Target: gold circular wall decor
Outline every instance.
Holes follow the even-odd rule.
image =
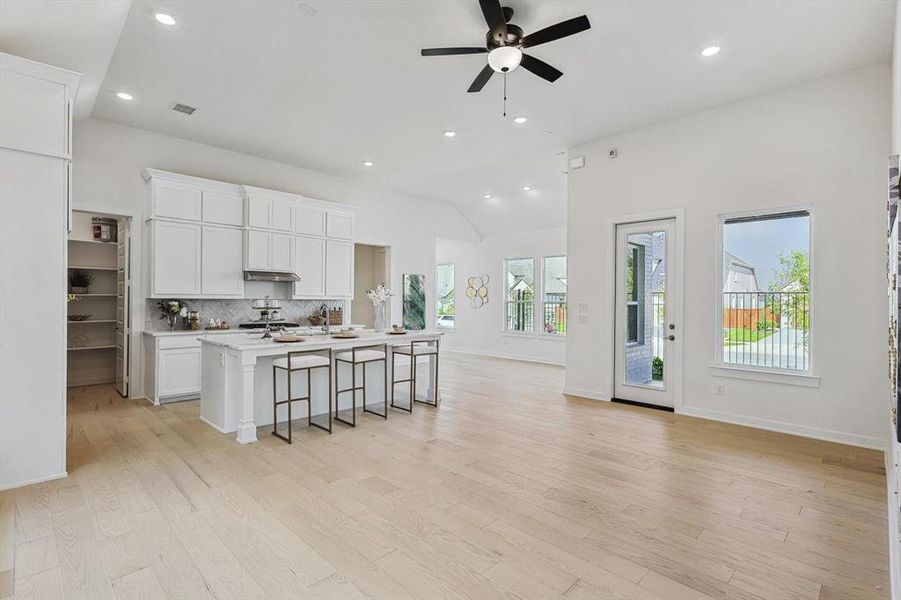
[[[468,277],[465,293],[466,297],[470,299],[473,308],[477,309],[487,304],[489,299],[487,286],[489,282],[489,276],[487,275]]]

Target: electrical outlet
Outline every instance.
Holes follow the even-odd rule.
[[[725,392],[725,388],[724,384],[717,384],[715,387],[714,395],[719,396],[724,396]]]
[[[584,302],[578,304],[578,312],[580,312],[584,313],[589,311],[589,304]]]
[[[589,324],[589,317],[586,315],[579,315],[576,321],[580,324]]]

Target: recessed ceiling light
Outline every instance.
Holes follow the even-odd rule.
[[[518,124],[523,124],[527,122],[528,118],[525,115],[522,115],[514,117],[513,121]]]
[[[446,130],[442,133],[445,137],[452,138],[456,136],[456,132],[453,130]]]
[[[116,95],[119,99],[125,100],[129,101],[134,99],[134,98],[131,94],[124,92],[117,92]]]
[[[531,186],[525,185],[521,187],[521,190],[527,192],[532,190]]]
[[[176,20],[170,15],[165,13],[155,13],[154,18],[162,24],[171,26],[176,24]]]
[[[362,165],[366,167],[372,167],[374,166],[374,162],[369,160],[366,160],[362,162]]]
[[[486,200],[487,200],[492,198],[493,197],[489,194],[485,194],[481,197]]]
[[[714,45],[705,48],[701,51],[701,55],[705,57],[711,57],[719,53],[721,49],[720,46]]]

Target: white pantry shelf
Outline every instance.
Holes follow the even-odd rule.
[[[81,347],[69,347],[67,351],[81,351],[92,350],[111,349],[115,349],[117,346],[115,344],[111,345],[87,346]]]
[[[67,324],[94,323],[114,323],[117,321],[114,319],[95,319],[77,320],[67,319]]]
[[[69,265],[67,269],[74,270],[85,270],[108,271],[117,271],[119,267],[111,266],[87,266],[73,265]]]

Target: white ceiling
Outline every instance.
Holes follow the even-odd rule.
[[[527,32],[585,13],[593,24],[589,31],[528,51],[566,73],[552,85],[520,68],[508,77],[508,118],[502,118],[502,78],[496,75],[479,95],[465,91],[484,64],[484,55],[422,58],[420,47],[481,45],[486,28],[476,0],[419,2],[169,1],[133,3],[93,109],[93,116],[385,186],[420,196],[456,203],[482,233],[558,225],[565,222],[563,159],[558,152],[582,142],[825,75],[890,59],[895,4],[885,1],[586,2],[557,0],[503,2],[517,9],[513,21]],[[46,24],[33,20],[1,28],[4,39],[11,30],[23,39]],[[56,3],[46,3],[59,24],[80,22]],[[175,100],[199,107],[192,118],[167,110]],[[166,28],[152,18],[158,9],[174,15],[178,25]],[[698,50],[712,43],[722,45],[722,52],[711,59],[700,58]],[[77,54],[86,42],[82,36],[60,47]],[[96,3],[81,3],[77,12],[101,12]],[[127,104],[114,96],[120,89],[135,95]],[[512,115],[527,114],[526,125],[514,125]],[[52,39],[62,42],[68,33],[55,27]],[[3,50],[28,55],[3,39]],[[441,133],[450,127],[459,134],[448,140]],[[376,162],[371,170],[360,165],[365,158]],[[527,194],[519,189],[526,183],[535,189]],[[65,67],[63,61],[38,58]]]
[[[2,0],[0,4],[0,50],[82,74],[75,106],[76,118],[90,117],[98,91],[103,80],[130,8],[131,0],[112,0],[99,2],[90,0],[69,0],[65,2],[50,0]]]

